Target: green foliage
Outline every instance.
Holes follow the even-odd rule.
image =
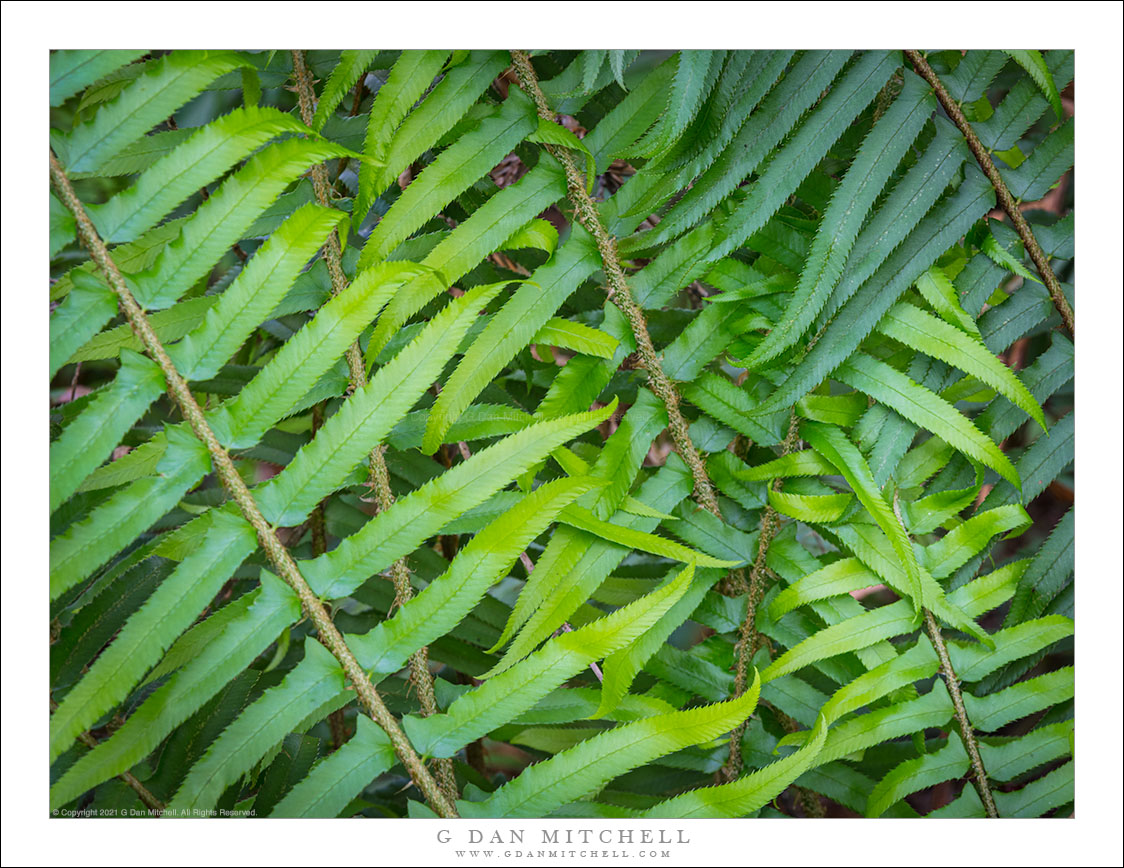
[[[265,517],[420,756],[453,759],[459,814],[472,817],[736,817],[815,813],[815,805],[860,816],[983,816],[992,793],[1000,816],[1066,815],[1073,810],[1073,348],[1032,261],[1006,223],[989,218],[996,194],[930,89],[898,51],[548,51],[533,58],[554,123],[506,76],[507,51],[316,51],[308,56],[319,91],[310,126],[300,120],[288,52],[72,51],[51,54],[52,146],[123,277]],[[285,574],[213,471],[219,465],[165,392],[169,379],[118,311],[116,294],[77,241],[78,221],[52,193],[50,561],[51,808],[80,807],[131,781],[171,809],[245,806],[272,817],[423,816],[394,735],[361,711],[338,655],[321,644]],[[1073,165],[1074,126],[1060,100],[1073,75],[1072,51],[930,52],[928,60],[968,115],[1016,200],[1039,201]],[[616,255],[573,218],[591,192],[677,401],[658,398],[637,330],[603,290]],[[1030,206],[1026,216],[1072,301],[1074,218]],[[429,658],[438,710],[426,706],[412,660]],[[717,511],[694,499],[701,467],[715,487]],[[681,422],[702,460],[667,449]],[[392,504],[371,465],[387,466]],[[536,761],[512,770],[512,745]]]

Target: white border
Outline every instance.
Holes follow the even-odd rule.
[[[1077,595],[1078,793],[1077,820],[1006,822],[997,833],[982,821],[884,821],[876,829],[863,820],[797,827],[778,821],[710,821],[641,825],[688,829],[693,842],[655,864],[772,865],[925,865],[970,864],[1117,865],[1121,863],[1120,653],[1121,316],[1120,197],[1121,186],[1121,5],[1113,1],[1027,4],[938,3],[484,3],[233,3],[3,2],[3,20],[3,270],[2,363],[4,410],[2,432],[3,706],[3,862],[16,865],[372,864],[465,864],[436,841],[437,821],[383,821],[360,826],[332,821],[174,824],[52,823],[46,818],[46,707],[29,698],[42,694],[47,664],[43,632],[47,503],[42,482],[48,454],[43,416],[28,418],[25,408],[43,406],[43,388],[33,372],[43,369],[48,327],[39,289],[46,277],[45,176],[47,49],[98,46],[279,48],[299,32],[309,48],[367,43],[392,47],[500,47],[519,42],[531,47],[892,47],[914,42],[968,48],[1041,44],[1076,48],[1079,112],[1076,163],[1086,175],[1076,184],[1080,281],[1077,383],[1079,410],[1077,477],[1083,503],[1078,532],[1078,570],[1085,579]],[[592,827],[597,823],[533,821],[519,824],[478,823],[478,828]],[[600,856],[565,860],[572,865],[605,862]],[[1001,28],[981,20],[984,15],[1004,15]]]

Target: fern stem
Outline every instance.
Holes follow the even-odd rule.
[[[952,666],[948,651],[938,624],[929,609],[922,608],[927,633],[940,661],[940,669],[954,708],[954,714],[960,730],[963,742],[969,755],[976,786],[989,818],[999,817],[973,728],[969,720],[963,699],[959,681]],[[906,527],[901,513],[899,493],[895,488],[892,505],[894,514],[905,531]]]
[[[938,655],[942,674],[954,707],[956,717],[963,740],[971,761],[975,783],[989,818],[1000,818],[997,809],[980,753],[974,730],[968,718],[958,679],[953,669],[943,637],[933,615],[928,609],[923,609],[927,633]]]
[[[755,629],[756,610],[765,592],[765,581],[768,570],[766,564],[769,548],[779,528],[780,518],[776,510],[767,502],[762,519],[756,558],[749,577],[749,586],[746,618],[743,623],[741,633],[743,642],[751,641],[748,648],[747,664],[759,646],[759,637]],[[781,456],[786,456],[793,451],[798,441],[799,419],[792,411],[786,436],[782,445]],[[748,665],[739,671],[743,691],[747,683]],[[780,477],[772,481],[772,489],[779,492],[783,489],[784,481]]]
[[[663,369],[647,328],[643,311],[633,298],[620,262],[614,239],[610,236],[586,187],[586,180],[573,157],[567,149],[544,143],[545,148],[564,168],[569,196],[578,220],[594,239],[599,251],[608,284],[607,296],[622,312],[628,320],[637,342],[637,354],[648,375],[650,388],[666,407],[670,433],[677,452],[684,460],[692,473],[694,496],[697,504],[721,519],[716,496],[704,462],[689,435],[687,422],[679,409],[680,397],[674,384]],[[534,101],[540,118],[553,123],[556,115],[550,108],[542,91],[528,55],[522,50],[512,50],[511,54],[520,86]]]
[[[305,60],[304,51],[292,50],[294,77],[302,121],[310,126],[314,116],[314,94],[312,77]],[[323,257],[329,272],[333,295],[337,295],[347,287],[349,282],[342,268],[342,252],[337,229],[333,229],[323,248]],[[310,171],[317,203],[324,207],[331,207],[330,185],[326,164],[316,163]],[[357,341],[348,350],[346,355],[352,391],[366,384],[365,367]]]
[[[939,101],[951,119],[965,137],[968,145],[985,175],[993,185],[1000,204],[1009,217],[1045,284],[1070,338],[1074,338],[1074,313],[1048,260],[992,159],[961,110],[959,105],[951,96],[925,58],[917,50],[904,50],[905,54],[912,64],[916,72],[932,86]]]
[[[429,716],[437,713],[434,683],[429,667],[428,649],[424,646],[411,656],[409,665],[411,682],[416,689],[422,715]],[[314,96],[313,81],[302,50],[292,50],[293,65],[299,108],[303,122],[310,126],[314,115]],[[389,475],[382,449],[377,444],[369,454],[370,484],[375,490],[379,512],[385,511],[393,505],[394,497],[389,484]],[[341,248],[337,228],[333,230],[322,250],[329,272],[333,296],[341,294],[350,285],[342,266]],[[357,340],[346,351],[351,393],[367,386],[366,370],[360,347]],[[400,607],[414,597],[407,566],[404,557],[392,565],[391,572],[396,590],[396,605]],[[441,758],[433,760],[438,780],[448,799],[453,803],[458,796],[452,758]],[[322,207],[332,207],[330,196],[331,187],[326,164],[318,163],[311,169],[315,196]]]
[[[428,647],[423,645],[409,659],[409,679],[417,693],[423,717],[438,713],[433,678],[429,668]],[[377,506],[380,512],[390,508],[395,500],[389,481],[389,474],[381,448],[376,447],[372,454],[369,484],[374,486]],[[391,566],[391,576],[395,589],[395,607],[402,607],[414,597],[407,561],[402,557]],[[455,801],[459,794],[456,787],[454,767],[452,758],[437,758],[432,761],[439,784],[450,800]]]
[[[780,522],[778,512],[767,502],[760,523],[757,553],[748,581],[746,614],[740,627],[735,649],[735,696],[743,695],[748,685],[751,662],[761,644],[761,637],[756,628],[756,611],[765,592],[765,583],[768,570],[766,565],[769,547],[777,532]],[[734,732],[731,741],[729,757],[721,772],[726,780],[735,780],[740,773],[742,765],[741,743],[747,724],[744,720]],[[782,446],[781,456],[787,455],[794,449],[798,439],[798,419],[794,411],[790,417],[788,432]],[[774,479],[772,486],[778,492],[783,488],[783,479]]]
[[[193,394],[165,350],[143,310],[136,301],[78,197],[56,155],[50,151],[50,176],[57,196],[74,215],[80,237],[116,295],[123,312],[136,336],[164,373],[170,395],[196,435],[208,447],[215,472],[255,531],[260,544],[280,576],[297,594],[303,609],[317,630],[320,640],[339,662],[354,688],[364,709],[388,735],[398,756],[416,785],[440,816],[450,818],[457,816],[455,807],[436,782],[349,648],[321,601],[306,581],[288,550],[279,540],[274,529],[263,516],[229,454],[216,437]]]

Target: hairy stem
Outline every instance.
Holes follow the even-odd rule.
[[[633,298],[620,262],[614,239],[610,236],[593,201],[587,192],[586,181],[571,153],[565,148],[544,144],[545,148],[564,168],[569,196],[578,220],[594,239],[598,248],[608,284],[607,296],[622,312],[628,320],[637,342],[637,355],[649,378],[649,387],[665,406],[668,414],[670,433],[677,452],[692,472],[694,496],[697,503],[711,513],[721,518],[716,495],[704,462],[689,435],[687,422],[679,409],[680,397],[674,384],[664,371],[648,331],[643,311]],[[529,57],[523,50],[512,50],[511,54],[520,86],[534,100],[540,118],[555,123],[555,113],[551,110],[541,89]]]
[[[922,609],[926,631],[940,661],[940,670],[953,704],[955,717],[957,721],[965,747],[969,755],[976,786],[989,818],[999,817],[973,728],[969,720],[963,699],[959,681],[954,671],[940,628],[930,610]],[[900,507],[899,492],[895,489],[892,506],[895,516],[908,535]]]
[[[363,708],[387,734],[411,778],[437,813],[443,817],[456,817],[455,807],[436,782],[349,648],[321,601],[309,585],[288,550],[279,540],[274,529],[263,516],[228,452],[218,440],[186,382],[166,352],[143,310],[136,301],[84,208],[55,154],[50,152],[51,181],[59,198],[74,215],[80,237],[118,298],[120,306],[132,329],[146,350],[162,369],[170,395],[197,437],[208,447],[215,472],[255,531],[260,544],[282,579],[296,592],[306,615],[314,625],[322,642],[338,661],[355,689]]]
[[[904,50],[905,54],[918,74],[932,86],[939,101],[946,112],[964,136],[970,149],[984,173],[994,187],[999,203],[1009,217],[1045,284],[1070,338],[1074,338],[1074,313],[1048,260],[993,161],[961,110],[959,105],[951,96],[925,58],[917,50]]]
[[[955,716],[972,765],[974,781],[989,818],[999,818],[998,812],[982,760],[974,730],[968,718],[961,691],[959,681],[953,669],[941,631],[933,615],[928,609],[923,609],[926,631],[938,655],[941,671],[955,710]]]
[[[770,504],[766,502],[760,525],[756,558],[750,572],[748,582],[746,615],[740,627],[738,640],[735,646],[735,696],[741,696],[748,686],[751,662],[762,643],[762,638],[756,629],[756,611],[765,592],[766,580],[769,571],[766,564],[769,548],[780,525],[779,515]],[[735,729],[731,741],[729,758],[720,773],[725,780],[735,780],[742,769],[741,742],[748,722],[744,722]],[[794,411],[790,417],[788,432],[782,447],[781,455],[787,455],[794,449],[798,440],[798,419]],[[772,484],[773,490],[780,491],[783,486],[783,479],[775,479]]]
[[[302,121],[310,126],[314,116],[314,94],[312,77],[306,63],[303,51],[293,49],[292,54],[298,104]],[[337,228],[333,230],[323,248],[322,253],[331,278],[332,294],[337,295],[350,284],[342,268],[342,254]],[[314,191],[318,204],[324,207],[332,207],[330,194],[331,188],[326,167],[322,162],[312,166],[311,175]],[[357,340],[348,350],[346,355],[352,391],[366,384],[365,366]]]
[[[775,509],[767,503],[762,518],[756,558],[749,577],[749,593],[746,618],[742,626],[741,635],[750,659],[759,647],[760,638],[755,629],[756,610],[765,592],[765,583],[768,571],[766,564],[769,548],[779,528],[780,518]],[[781,456],[786,456],[794,450],[799,440],[799,420],[794,411],[790,416],[788,431],[781,450]],[[772,489],[779,492],[783,489],[784,481],[780,477],[772,481]],[[740,674],[742,685],[741,690],[745,689],[747,676],[743,670]]]
[[[437,713],[433,676],[429,670],[427,648],[423,647],[410,658],[410,679],[417,692],[422,716],[430,716]],[[369,454],[369,486],[375,490],[378,511],[385,511],[393,505],[394,499],[389,483],[389,475],[382,449],[377,444]],[[304,123],[310,124],[314,115],[314,94],[312,78],[302,50],[292,50],[293,64],[299,108]],[[322,251],[331,278],[332,294],[337,295],[344,291],[349,283],[342,266],[341,248],[337,230],[333,230]],[[357,340],[348,349],[346,355],[351,393],[367,385],[366,370],[360,347]],[[394,563],[391,570],[396,590],[396,605],[401,606],[414,597],[405,558]],[[442,758],[433,760],[441,787],[451,802],[458,798],[452,758]],[[321,163],[312,168],[313,187],[318,203],[324,207],[332,207],[330,197],[331,186],[326,165]]]
[[[409,659],[410,681],[416,691],[423,716],[429,716],[437,713],[437,707],[433,677],[429,669],[428,647],[422,646]],[[377,446],[372,454],[370,482],[375,491],[377,507],[380,512],[389,508],[395,501],[389,480],[389,474],[381,449]],[[404,557],[391,565],[391,576],[395,589],[395,606],[399,608],[413,598],[414,594],[406,561]],[[432,760],[437,778],[444,792],[454,802],[458,796],[453,760],[449,758],[438,758]]]

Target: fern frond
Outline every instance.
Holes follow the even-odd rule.
[[[1074,301],[1075,217],[1069,206],[1075,123],[1058,112],[1075,63],[1072,51],[373,51],[59,51],[51,53],[50,342],[50,808],[62,812],[137,803],[179,811],[251,810],[260,816],[662,819],[816,815],[824,805],[870,817],[1052,816],[1074,811]],[[997,201],[1012,221],[987,219]]]
[[[492,675],[483,685],[457,699],[444,714],[422,719],[408,717],[404,723],[413,742],[429,755],[448,756],[473,739],[491,730],[500,722],[531,707],[537,700],[589,665],[638,638],[666,612],[686,590],[691,578],[690,571],[682,571],[679,576],[656,591],[584,627],[551,639],[541,650],[506,670]]]
[[[299,602],[295,594],[279,580],[266,573],[262,577],[262,592],[250,594],[241,607],[226,607],[203,624],[220,619],[222,629],[208,636],[169,681],[147,698],[114,735],[68,769],[51,790],[52,805],[63,804],[100,782],[133,766],[158,745],[164,737],[205,703],[235,675],[242,671],[270,645],[281,631],[299,616]],[[173,658],[174,647],[165,660]],[[219,618],[228,611],[231,616]]]
[[[126,350],[122,355],[121,368],[113,383],[101,390],[83,413],[51,444],[50,453],[51,468],[49,494],[50,511],[54,510],[76,490],[80,482],[108,457],[113,448],[164,389],[164,377],[159,367],[149,359]]]
[[[138,302],[150,310],[169,307],[197,280],[209,270],[220,255],[241,239],[259,213],[312,164],[329,158],[349,155],[348,151],[329,142],[296,138],[286,140],[258,152],[235,174],[228,179],[183,225],[180,234],[161,251],[151,266],[133,276]]]
[[[343,691],[345,679],[342,668],[328,651],[315,642],[309,640],[305,646],[305,656],[301,663],[289,673],[281,684],[267,691],[249,709],[224,731],[189,772],[168,807],[173,809],[212,808],[226,788],[249,770],[306,717],[316,712]]]
[[[135,184],[103,204],[88,208],[90,216],[103,238],[114,243],[132,241],[149,229],[191,194],[204,187],[267,142],[285,133],[298,134],[307,130],[299,121],[275,109],[253,107],[236,110],[201,129],[142,173]]]
[[[729,702],[649,717],[611,730],[596,736],[535,766],[516,780],[504,786],[482,803],[466,803],[463,809],[467,816],[528,817],[545,816],[557,808],[601,786],[620,774],[675,750],[712,739],[737,725],[750,714],[759,700],[756,680],[750,690]]]
[[[612,413],[616,404],[602,410],[573,415],[532,425],[486,449],[398,501],[331,552],[306,564],[306,574],[318,592],[333,596],[342,596],[373,572],[384,568],[398,558],[414,549],[420,541],[436,533],[448,522],[466,510],[482,502],[547,456],[557,446],[592,427]]]
[[[82,50],[64,50],[52,52],[50,60],[50,105],[57,106],[103,77],[140,58],[145,52],[138,50],[86,49]]]
[[[372,50],[346,50],[340,53],[340,60],[333,70],[318,101],[311,128],[318,132],[322,130],[328,120],[342,101],[348,90],[362,78],[367,68],[374,60],[379,52]]]
[[[359,717],[356,734],[339,750],[321,761],[275,805],[269,816],[280,818],[313,817],[336,817],[365,785],[394,764],[395,758],[393,748],[383,731],[367,718]]]
[[[183,561],[128,622],[114,641],[60,705],[51,718],[51,760],[55,759],[79,733],[87,729],[104,713],[125,697],[180,632],[187,628],[234,570],[254,549],[256,544],[252,530],[240,516],[218,524],[204,546]]]
[[[501,52],[473,51],[452,67],[417,109],[402,119],[428,86],[444,60],[444,53],[407,51],[402,54],[392,69],[393,84],[388,78],[389,89],[382,98],[377,97],[368,126],[366,154],[384,165],[365,183],[361,176],[358,214],[365,214],[362,207],[388,186],[413,162],[436,143],[469,109],[495,77],[503,70],[504,58]],[[399,124],[397,131],[388,141],[386,130]]]
[[[127,145],[167,118],[210,83],[223,74],[248,64],[244,59],[230,52],[183,51],[169,54],[145,66],[144,71],[89,121],[77,127],[66,137],[62,157],[69,168],[76,172],[94,172]]]
[[[376,226],[363,248],[358,268],[366,268],[387,256],[401,242],[469,185],[471,179],[482,175],[501,160],[520,141],[535,128],[536,122],[532,103],[515,91],[494,116],[485,118],[471,131],[447,149],[408,187]]]

